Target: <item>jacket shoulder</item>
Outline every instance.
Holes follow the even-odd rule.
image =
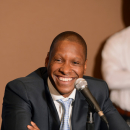
[[[83,76],[83,77],[86,81],[99,83],[105,83],[106,85],[106,82],[104,80],[96,78],[89,76]]]
[[[11,81],[9,83],[16,82],[20,81],[19,82],[27,83],[31,82],[29,83],[34,82],[42,81],[43,79],[43,77],[47,77],[47,70],[44,66],[43,68],[39,68],[33,72],[28,75],[27,76],[18,78]]]
[[[84,76],[83,78],[87,81],[89,90],[90,90],[93,95],[98,96],[100,95],[100,97],[106,96],[107,98],[109,95],[109,91],[108,86],[106,82],[104,80],[95,78],[88,76]]]
[[[26,88],[26,89],[29,88],[34,88],[36,87],[40,89],[40,88],[42,89],[44,85],[44,80],[48,79],[47,78],[47,75],[46,68],[40,68],[36,70],[25,77],[18,78],[13,80],[8,83],[7,82],[6,88],[9,87],[11,89]]]

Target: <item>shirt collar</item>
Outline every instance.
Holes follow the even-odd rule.
[[[72,98],[74,102],[75,98],[76,91],[75,87],[74,89],[70,95],[68,96],[70,97],[65,98],[55,89],[50,80],[48,76],[48,84],[49,90],[51,94],[52,98],[54,101],[57,100],[61,99],[66,100],[69,98]]]

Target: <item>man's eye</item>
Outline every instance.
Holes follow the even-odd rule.
[[[79,64],[79,62],[72,62],[75,64]]]
[[[55,59],[55,61],[59,62],[63,61],[60,59]]]

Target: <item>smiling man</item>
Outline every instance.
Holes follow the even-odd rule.
[[[46,58],[45,63],[45,67],[40,68],[32,73],[25,77],[16,79],[8,83],[6,87],[5,92],[3,103],[2,119],[2,126],[1,130],[40,130],[86,130],[87,114],[88,108],[88,104],[85,98],[80,92],[75,89],[74,84],[77,79],[83,77],[88,83],[88,87],[106,116],[111,130],[129,130],[129,128],[125,122],[121,117],[117,111],[113,106],[109,98],[109,93],[107,85],[104,81],[87,76],[83,76],[86,70],[87,56],[87,47],[85,42],[83,38],[78,34],[69,30],[58,35],[53,41],[51,45],[50,50]],[[95,130],[107,130],[106,126],[101,120],[97,113],[94,113]]]

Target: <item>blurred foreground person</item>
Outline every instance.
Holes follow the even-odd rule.
[[[118,32],[109,38],[106,43],[102,53],[102,73],[104,78],[108,84],[108,86],[110,90],[110,98],[122,116],[127,122],[130,126],[130,27],[128,27],[123,30],[119,32]]]

